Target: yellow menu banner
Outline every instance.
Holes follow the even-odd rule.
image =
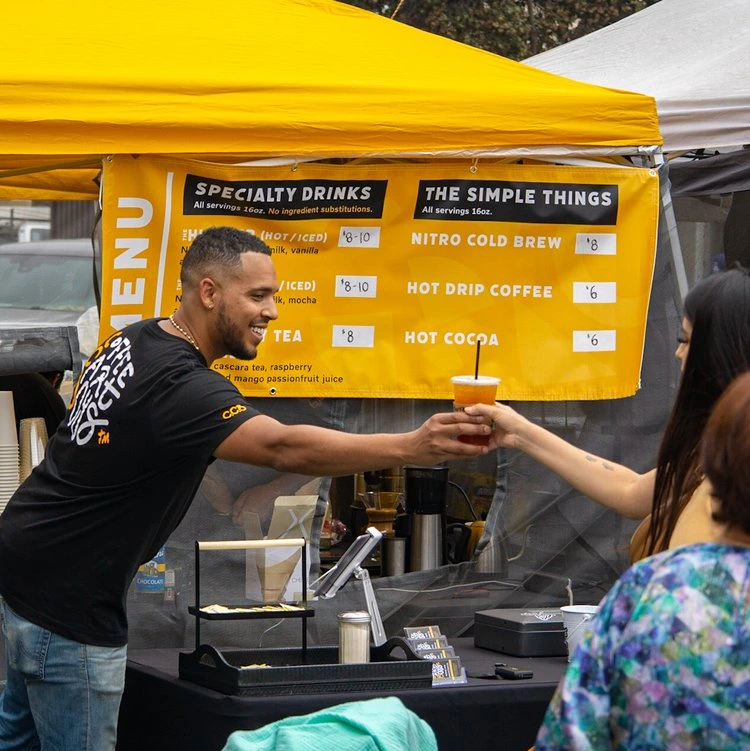
[[[170,315],[180,304],[180,261],[196,234],[211,226],[230,225],[258,235],[271,247],[280,286],[275,298],[279,318],[272,322],[255,361],[223,358],[212,365],[248,396],[323,397],[451,398],[451,375],[474,373],[479,344],[479,373],[501,378],[497,399],[528,400],[605,399],[632,395],[638,388],[656,245],[659,187],[655,170],[631,167],[433,163],[380,163],[373,165],[230,166],[172,158],[116,156],[106,160],[103,176],[103,336],[141,318]]]

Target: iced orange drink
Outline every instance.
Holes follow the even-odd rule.
[[[462,410],[467,406],[478,403],[489,404],[495,404],[497,388],[500,382],[499,378],[488,376],[481,376],[464,375],[451,377],[454,396],[453,405],[454,411]],[[488,445],[490,436],[471,435],[459,436],[460,441],[475,445]],[[491,424],[488,418],[487,423]]]

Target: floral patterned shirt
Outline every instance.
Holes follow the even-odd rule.
[[[642,560],[626,571],[603,600],[592,629],[582,640],[547,711],[536,742],[535,751],[601,749],[692,751],[750,749],[750,548],[710,543],[683,546]]]

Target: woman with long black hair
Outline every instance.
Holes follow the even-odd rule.
[[[714,540],[717,533],[710,511],[710,495],[699,468],[698,453],[700,438],[712,408],[719,397],[737,375],[750,369],[750,277],[745,269],[735,268],[703,278],[686,296],[682,324],[675,356],[681,362],[682,379],[660,447],[656,468],[643,474],[579,449],[505,405],[477,405],[467,408],[467,413],[492,418],[495,427],[491,445],[521,450],[544,465],[582,493],[629,518],[644,520],[633,536],[631,551],[632,560],[683,544]]]

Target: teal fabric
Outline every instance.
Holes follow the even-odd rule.
[[[223,751],[321,751],[326,748],[338,751],[404,751],[408,749],[418,749],[422,751],[437,751],[436,738],[430,726],[394,696],[363,701],[353,702],[338,705],[306,715],[289,717],[253,731],[235,731],[229,737]]]

